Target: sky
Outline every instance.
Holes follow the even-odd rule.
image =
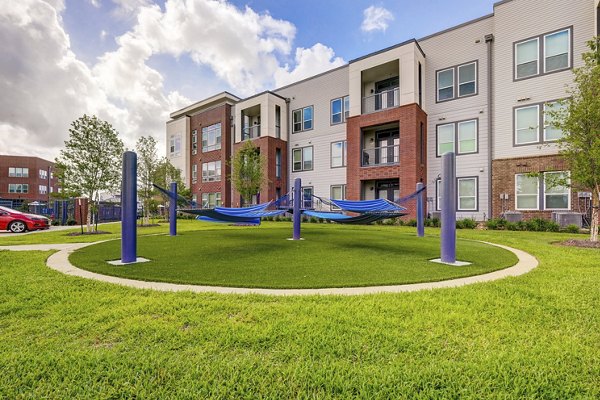
[[[159,141],[159,154],[165,154],[165,124],[171,112],[220,92],[228,91],[242,98],[264,90],[273,89],[342,65],[353,59],[413,38],[419,38],[493,12],[493,0],[313,0],[0,0],[0,154],[32,155],[51,160],[56,158],[68,137],[71,122],[85,114],[97,116],[113,125],[128,148],[133,149],[139,136],[153,136]]]

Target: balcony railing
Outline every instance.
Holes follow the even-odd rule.
[[[362,113],[366,114],[390,108],[399,106],[399,88],[395,88],[390,90],[389,90],[374,94],[374,95],[363,97],[362,102]]]
[[[395,164],[399,164],[399,145],[397,144],[395,145],[383,146],[379,147],[363,149],[361,165],[364,167],[369,166],[378,166]]]
[[[252,126],[243,128],[242,133],[242,140],[245,140],[257,138],[261,136],[260,127],[260,125],[254,125]]]

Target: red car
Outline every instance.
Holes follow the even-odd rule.
[[[20,233],[28,230],[49,229],[50,225],[49,219],[43,216],[25,213],[6,207],[0,206],[0,230],[8,230],[14,233]]]

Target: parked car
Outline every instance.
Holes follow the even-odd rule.
[[[50,225],[49,219],[43,216],[39,215],[26,213],[6,207],[0,206],[0,230],[8,230],[14,233],[20,233],[29,230],[49,229]]]

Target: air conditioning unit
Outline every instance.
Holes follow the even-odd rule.
[[[507,211],[503,213],[504,220],[505,218],[507,222],[518,222],[522,221],[523,217],[523,213],[516,211]]]
[[[575,225],[581,228],[583,220],[583,214],[574,212],[552,212],[552,221],[556,222],[560,227],[565,227],[569,225]]]
[[[441,218],[441,211],[435,211],[431,212],[431,217],[432,219],[436,219],[440,220]]]

